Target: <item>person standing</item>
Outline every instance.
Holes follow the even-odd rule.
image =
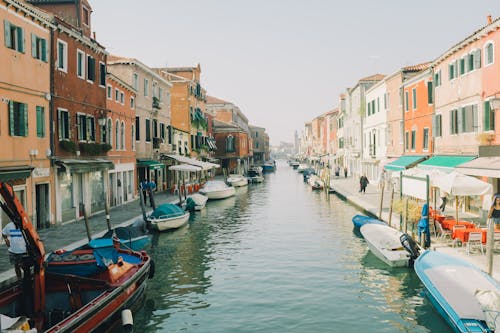
[[[447,193],[444,191],[440,190],[440,197],[442,201],[442,202],[439,208],[443,213],[445,210],[446,205],[447,201]]]
[[[366,193],[366,188],[369,183],[369,182],[368,178],[364,175],[360,177],[360,192],[362,193]]]
[[[348,172],[347,167],[344,167],[344,174],[345,178],[347,178]]]
[[[14,222],[10,222],[4,227],[2,231],[2,235],[8,248],[9,256],[10,263],[15,265],[14,266],[17,278],[20,279],[22,278],[22,274],[21,269],[23,256],[27,255],[26,254],[26,243],[23,236],[21,229],[16,226]]]
[[[148,187],[148,183],[146,179],[145,179],[140,182],[140,191],[141,189],[143,196],[143,200],[145,206],[147,203]]]
[[[425,203],[422,208],[421,217],[417,225],[418,229],[419,244],[423,245],[422,244],[422,233],[424,236],[424,241],[423,239],[424,245],[423,243],[424,248],[429,248],[431,243],[430,238],[430,230],[428,218],[428,205],[429,204]]]
[[[156,183],[152,180],[148,183],[147,184],[147,191],[149,195],[150,206],[154,208],[155,208],[155,204],[154,200],[153,193],[156,189]]]
[[[493,198],[493,202],[488,214],[488,218],[492,219],[492,223],[493,222],[495,226],[495,230],[500,230],[500,194],[495,194]]]

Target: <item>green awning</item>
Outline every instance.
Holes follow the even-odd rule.
[[[400,157],[394,161],[384,166],[384,169],[392,171],[402,171],[408,168],[412,167],[418,163],[426,159],[426,156],[410,155],[406,155]]]
[[[0,182],[7,182],[19,180],[24,180],[30,176],[31,172],[34,168],[30,166],[26,165],[22,165],[20,166],[16,166],[0,167]]]
[[[138,159],[137,162],[137,167],[146,167],[152,170],[155,170],[164,168],[165,166],[164,164],[154,160],[142,160]]]
[[[420,163],[419,163],[418,167],[424,169],[445,168],[444,172],[445,171],[450,172],[454,168],[461,164],[468,162],[476,158],[476,156],[466,156],[462,155],[458,156],[448,155],[436,155]]]

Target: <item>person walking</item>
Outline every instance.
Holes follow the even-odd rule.
[[[155,204],[154,200],[153,193],[156,189],[156,184],[152,179],[147,185],[147,191],[149,195],[150,206],[154,208],[155,208]]]
[[[493,198],[493,202],[488,214],[488,218],[490,218],[494,224],[495,226],[495,230],[500,230],[500,194],[495,194]]]
[[[440,204],[439,210],[441,210],[441,212],[444,212],[446,207],[447,201],[447,193],[444,191],[440,190],[440,197],[442,201],[441,206]]]
[[[146,179],[145,179],[141,181],[139,186],[141,191],[142,191],[143,197],[143,201],[145,206],[147,203],[148,187],[148,183]]]
[[[368,178],[364,175],[360,177],[360,192],[364,194],[365,192],[366,194],[366,188],[369,183],[369,182]]]
[[[14,222],[10,222],[4,227],[2,231],[2,235],[8,248],[10,264],[14,264],[16,275],[19,280],[22,279],[22,274],[21,269],[23,256],[25,256],[27,252],[26,247],[26,243],[23,236],[21,229],[16,226]]]

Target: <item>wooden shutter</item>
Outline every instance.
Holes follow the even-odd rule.
[[[42,39],[41,42],[41,60],[45,62],[47,62],[47,41],[46,39]]]
[[[15,134],[15,128],[14,123],[15,125],[14,110],[14,103],[13,101],[9,101],[8,103],[9,111],[9,134],[12,136],[16,135]]]
[[[18,51],[22,53],[24,53],[25,49],[24,44],[24,31],[21,27],[17,27],[17,31],[18,47]]]
[[[428,81],[427,84],[428,100],[428,104],[432,104],[433,102],[433,92],[432,81]]]
[[[41,126],[42,122],[41,111],[40,106],[36,106],[36,133],[37,137],[42,137],[42,130]]]
[[[490,106],[489,101],[485,101],[484,104],[484,126],[483,130],[485,131],[490,130]]]
[[[10,31],[11,27],[10,28],[10,23],[6,20],[4,20],[4,38],[5,46],[8,48],[12,48],[12,43]]]
[[[35,34],[31,33],[31,46],[32,56],[33,58],[37,58],[37,41],[36,43],[37,38]]]
[[[27,104],[23,103],[20,103],[20,107],[19,110],[21,114],[20,115],[21,124],[20,125],[20,135],[23,136],[28,136],[28,111]]]

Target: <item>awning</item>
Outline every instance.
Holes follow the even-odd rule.
[[[61,167],[65,168],[71,172],[76,173],[85,173],[90,172],[101,171],[107,169],[114,169],[114,165],[111,161],[104,159],[59,159],[55,161],[55,164]]]
[[[201,167],[188,164],[181,164],[177,165],[174,165],[169,167],[168,169],[174,171],[180,171],[193,172],[197,172],[202,170],[202,168]]]
[[[204,170],[209,170],[213,168],[219,168],[220,166],[221,165],[212,163],[208,162],[205,162],[187,157],[180,155],[161,155],[165,158],[168,158],[173,159],[179,162],[201,167]]]
[[[461,164],[456,167],[456,171],[467,175],[476,176],[480,176],[496,178],[500,178],[500,157],[480,157],[465,163]]]
[[[418,164],[418,168],[425,169],[437,169],[444,172],[448,173],[454,170],[457,166],[470,161],[476,158],[476,156],[467,156],[445,155],[436,155]]]
[[[137,159],[137,167],[146,167],[150,169],[151,170],[156,170],[164,168],[165,166],[164,164],[154,160],[144,159]]]
[[[211,151],[213,151],[217,150],[217,148],[216,143],[214,138],[207,138],[207,143]]]
[[[426,156],[416,155],[406,155],[400,157],[394,161],[385,165],[384,168],[385,170],[394,171],[401,171],[406,169],[412,167],[418,163],[426,159]]]
[[[16,166],[10,166],[0,167],[0,181],[3,182],[7,182],[19,180],[24,180],[29,177],[34,167],[33,167],[26,165],[20,165]]]

